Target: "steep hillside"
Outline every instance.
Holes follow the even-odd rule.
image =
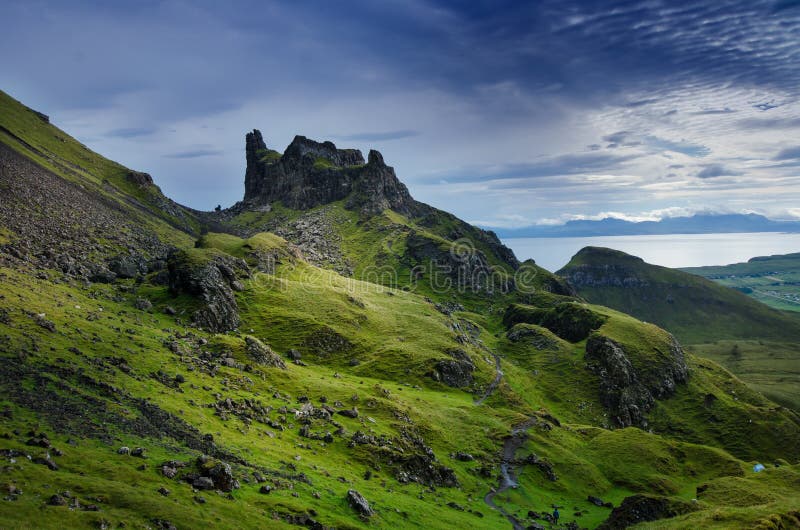
[[[564,282],[530,263],[520,264],[492,235],[414,200],[376,153],[362,166],[359,153],[299,138],[281,155],[249,136],[246,200],[222,212],[198,213],[163,200],[155,187],[129,186],[128,170],[92,153],[8,97],[0,110],[24,124],[0,139],[0,393],[0,454],[4,469],[0,521],[2,528],[505,528],[546,527],[553,505],[562,506],[562,523],[575,528],[622,527],[675,516],[685,528],[796,523],[800,470],[800,416],[765,399],[715,363],[686,354],[669,332],[613,310],[576,299]],[[756,460],[768,466],[760,475],[751,471]],[[174,205],[174,215],[157,204]]]
[[[652,322],[672,332],[695,353],[718,361],[759,390],[784,404],[800,409],[800,349],[797,345],[800,338],[800,317],[765,306],[739,291],[686,272],[648,264],[639,258],[615,250],[587,247],[574,256],[570,263],[556,273],[569,281],[585,299],[631,314],[645,321]],[[753,261],[753,267],[762,267],[761,263]],[[773,267],[763,264],[768,269]]]
[[[726,286],[734,288],[763,303],[777,309],[796,312],[800,311],[800,253],[793,254],[755,257],[744,263],[739,263],[723,266],[712,266],[681,269],[687,272],[704,277]]]
[[[165,239],[175,238],[175,231],[168,229],[164,225],[191,233],[196,232],[199,227],[190,210],[182,207],[164,196],[149,174],[128,169],[93,152],[67,134],[50,124],[48,116],[27,107],[0,90],[0,140],[5,147],[13,150],[58,175],[64,180],[76,185],[91,196],[101,200],[107,205],[111,204],[134,222],[145,225],[152,229]],[[26,178],[26,173],[23,169],[19,174],[20,178]]]
[[[655,323],[673,332],[684,342],[693,343],[724,338],[737,339],[770,337],[774,339],[800,340],[800,319],[775,310],[753,300],[742,293],[689,273],[645,263],[642,259],[615,250],[593,247],[587,247],[578,252],[566,266],[557,272],[574,286],[581,296],[592,302],[622,310],[643,320]]]

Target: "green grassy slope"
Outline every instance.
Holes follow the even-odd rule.
[[[722,266],[687,268],[681,270],[707,278],[725,286],[734,288],[763,303],[776,309],[790,311],[800,311],[800,253],[793,254],[766,256],[753,258],[744,263],[739,263]]]
[[[797,344],[766,340],[724,340],[687,346],[689,350],[700,356],[714,360],[744,380],[750,386],[780,404],[791,407],[796,410],[800,409],[800,364]]]
[[[123,208],[127,214],[156,232],[162,239],[179,244],[187,244],[182,232],[199,232],[200,225],[191,212],[165,197],[156,185],[140,186],[130,178],[131,170],[96,153],[53,125],[41,114],[27,107],[0,90],[0,142],[6,145],[60,176]]]
[[[365,221],[334,204],[326,212],[353,275],[338,274],[335,263],[312,264],[282,237],[250,228],[245,238],[212,232],[196,240],[147,208],[135,210],[147,231],[182,251],[164,267],[105,283],[92,283],[63,270],[47,269],[15,257],[6,242],[0,242],[0,459],[3,465],[0,528],[118,527],[137,528],[294,528],[318,524],[340,528],[510,528],[509,519],[485,503],[507,463],[514,471],[519,486],[498,492],[493,501],[525,525],[545,521],[528,515],[562,506],[562,521],[594,529],[611,511],[586,500],[592,494],[616,505],[636,493],[688,502],[707,484],[694,512],[680,517],[686,527],[730,521],[754,527],[769,519],[790,521],[800,486],[800,417],[774,404],[713,362],[688,356],[690,379],[648,411],[649,432],[636,428],[614,429],[600,397],[601,376],[586,367],[587,334],[600,334],[621,345],[639,372],[668,352],[672,341],[664,330],[613,310],[557,294],[559,280],[535,269],[526,292],[494,293],[436,289],[430,280],[411,282],[412,263],[402,249],[409,243],[450,253],[454,227],[406,219],[390,211]],[[210,300],[169,289],[177,267],[201,265],[217,259],[243,260],[248,272],[233,292],[241,324],[227,333],[210,333],[189,324],[192,311]],[[240,486],[230,491],[196,490],[183,478],[219,462],[228,462]],[[376,513],[361,518],[345,499],[350,489],[361,492]],[[400,269],[398,284],[367,274],[371,262]],[[545,314],[539,323],[503,321],[509,303],[518,304],[518,315]],[[509,463],[501,452],[515,428],[528,427]],[[471,366],[455,387],[446,385],[444,365]],[[81,181],[99,199],[130,205],[121,187],[112,198]],[[49,167],[60,173],[69,160],[51,149]],[[760,502],[732,503],[724,492],[748,493]],[[144,458],[117,452],[121,446],[144,449]],[[756,478],[750,470],[757,460],[769,468]],[[262,219],[260,212],[238,215],[236,222]],[[214,459],[202,469],[195,464],[204,453]],[[277,209],[269,213],[288,217],[307,214]],[[164,465],[178,470],[175,478],[166,476]]]
[[[201,525],[257,527],[264,517],[315,510],[321,522],[339,527],[452,527],[453,521],[469,526],[505,528],[509,524],[483,504],[482,497],[494,484],[499,462],[498,447],[509,428],[540,409],[540,426],[531,430],[521,456],[531,452],[552,464],[559,480],[551,483],[536,466],[522,468],[520,487],[495,499],[523,519],[528,510],[546,511],[552,503],[579,507],[580,516],[566,516],[592,528],[607,516],[609,510],[587,504],[586,495],[597,495],[614,503],[637,491],[691,498],[700,483],[745,475],[751,460],[796,459],[797,448],[779,445],[798,436],[769,404],[713,365],[695,364],[698,375],[672,399],[661,402],[651,417],[656,436],[634,429],[607,432],[602,408],[597,401],[595,376],[582,369],[581,343],[556,342],[556,353],[545,353],[481,333],[503,356],[504,381],[483,406],[473,402],[492,376],[491,366],[478,346],[466,345],[477,367],[475,388],[456,390],[437,383],[428,375],[431,363],[459,344],[445,317],[419,296],[353,282],[334,273],[301,264],[286,264],[287,270],[253,279],[259,287],[242,291],[243,334],[212,335],[187,328],[159,310],[176,301],[163,289],[151,285],[59,286],[5,269],[3,307],[11,317],[2,325],[6,355],[3,381],[5,446],[37,456],[45,450],[24,445],[30,431],[44,431],[65,456],[56,458],[58,472],[18,457],[5,480],[25,492],[8,512],[0,512],[4,527],[19,527],[36,511],[43,529],[58,524],[63,509],[44,505],[51,495],[68,489],[84,504],[98,504],[100,512],[70,512],[75,525],[101,519],[135,525],[162,518],[182,527]],[[396,464],[348,444],[355,430],[397,439],[409,428],[420,434],[442,464],[454,469],[461,486],[434,488],[398,482]],[[189,486],[160,476],[161,462],[174,459],[192,461],[200,452],[179,435],[187,424],[213,436],[216,448],[231,460],[243,486],[230,497],[199,492],[207,502],[199,506]],[[359,419],[335,418],[345,430],[330,443],[303,438],[291,411],[299,408],[298,396],[359,408]],[[298,347],[307,366],[289,364],[287,371],[257,366],[246,356],[242,336],[255,334],[281,353]],[[226,419],[211,405],[226,400],[253,399],[273,410],[267,416],[285,430],[229,412]],[[307,340],[321,325],[333,328],[353,344],[345,351],[319,352]],[[378,514],[367,523],[358,520],[343,500],[348,488],[355,488],[371,501]],[[619,340],[639,336],[635,320],[611,311],[605,332]],[[228,355],[242,365],[208,371],[200,359],[220,359]],[[250,473],[261,468],[275,491],[262,496]],[[145,447],[148,458],[143,461],[115,453],[118,446]],[[55,322],[55,333],[43,328],[21,308]],[[771,513],[783,504],[752,508],[751,521]],[[151,311],[136,310],[133,303],[145,295],[155,304]],[[712,393],[720,397],[713,410],[702,409],[703,396]],[[462,450],[477,460],[464,463],[447,456]],[[685,445],[690,441],[726,447],[733,453],[705,446]],[[630,467],[628,455],[639,450],[638,467]],[[323,422],[313,422],[311,432],[332,429]],[[484,517],[446,506],[453,502]],[[156,491],[163,486],[173,492],[166,498]],[[154,417],[146,402],[164,412]],[[546,419],[553,415],[561,420],[560,428]],[[704,427],[712,416],[717,424],[710,430]],[[752,432],[737,429],[754,421]]]
[[[568,292],[568,288],[560,278],[532,263],[526,262],[516,270],[482,239],[479,230],[447,215],[443,227],[432,223],[430,216],[420,219],[411,219],[390,210],[366,219],[361,218],[357,212],[346,209],[343,200],[306,211],[290,210],[277,203],[267,212],[244,212],[222,222],[217,227],[248,237],[262,230],[273,231],[299,245],[315,265],[331,269],[353,278],[417,293],[443,303],[451,303],[456,295],[459,304],[484,311],[501,310],[519,294],[512,294],[515,285],[525,292],[542,291]],[[307,230],[296,230],[294,226],[307,226],[306,222],[325,234],[326,245],[320,249],[318,245],[309,243],[304,237]],[[475,255],[482,267],[459,273],[459,268]],[[445,216],[444,212],[433,211],[435,215]],[[471,281],[475,286],[462,285]]]
[[[578,253],[558,274],[569,279],[583,297],[595,303],[619,309],[646,321],[653,322],[673,332],[684,342],[693,343],[724,338],[764,338],[800,340],[800,319],[775,310],[753,300],[736,290],[720,286],[709,280],[685,272],[649,264],[640,259],[618,251],[588,247]]]
[[[800,372],[800,349],[797,345],[800,331],[800,320],[796,315],[771,308],[736,290],[689,273],[648,264],[640,259],[618,251],[590,247],[582,250],[558,273],[571,281],[582,296],[594,303],[605,305],[657,324],[672,332],[694,352],[719,362],[760,391],[788,406],[800,408],[800,395],[796,385]],[[766,271],[774,266],[758,261],[752,262],[753,271]]]

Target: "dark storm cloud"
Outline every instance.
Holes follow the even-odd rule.
[[[652,98],[654,99],[646,99],[628,102],[623,105],[628,108],[632,108],[643,107],[657,102],[660,100]]]
[[[16,6],[8,4],[0,9],[4,20],[21,19],[5,33],[29,50],[4,64],[6,70],[24,65],[32,79],[60,79],[58,94],[47,99],[69,99],[72,105],[107,104],[129,93],[154,92],[153,97],[162,101],[159,110],[178,115],[235,107],[242,98],[277,92],[302,83],[325,81],[324,90],[333,95],[363,86],[357,70],[374,68],[388,75],[378,84],[397,83],[406,88],[423,84],[468,94],[487,84],[514,81],[524,89],[541,85],[542,78],[561,87],[559,92],[584,104],[620,93],[623,88],[657,82],[677,83],[690,79],[744,82],[796,88],[800,73],[794,65],[798,46],[772,46],[788,35],[796,35],[799,23],[792,10],[784,10],[779,21],[764,16],[774,3],[746,0],[689,5],[655,2],[599,1],[485,2],[425,1],[376,3],[364,1],[286,3],[242,1],[224,5],[208,1],[189,4],[167,2],[101,3],[77,0],[55,3],[34,0]],[[632,108],[655,103],[655,97],[621,103]],[[43,62],[40,75],[28,66],[27,54]],[[77,35],[65,26],[81,21],[87,32]],[[37,14],[43,11],[50,15],[43,25]],[[50,39],[60,42],[54,51]]]
[[[737,111],[726,107],[722,109],[706,109],[699,111],[693,112],[690,114],[699,116],[706,115],[716,115],[729,114],[737,112]]]
[[[602,139],[607,142],[614,144],[619,144],[623,143],[628,135],[630,134],[629,131],[621,131],[605,136]]]
[[[635,160],[639,155],[620,156],[595,152],[563,155],[538,162],[519,164],[507,164],[496,167],[475,168],[470,171],[456,173],[444,178],[448,182],[471,182],[492,180],[531,179],[546,177],[592,173],[604,173],[619,170],[625,162]]]
[[[752,106],[755,108],[762,111],[766,111],[771,110],[775,108],[778,108],[780,105],[775,104],[770,102],[771,103],[760,103]]]
[[[800,128],[800,118],[794,118],[775,117],[771,118],[752,118],[741,120],[737,123],[743,128],[748,129],[783,129]]]

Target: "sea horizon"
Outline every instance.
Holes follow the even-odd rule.
[[[744,233],[728,233],[602,236],[578,237],[502,238],[502,242],[513,250],[519,260],[533,259],[540,266],[552,272],[559,270],[581,249],[588,246],[604,247],[622,251],[641,258],[649,263],[674,268],[725,265],[747,261],[753,257],[800,252],[800,234],[785,232],[748,232]]]

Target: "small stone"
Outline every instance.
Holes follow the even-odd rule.
[[[202,490],[213,490],[215,486],[213,480],[209,477],[199,477],[193,481],[192,485],[195,489]]]
[[[146,311],[152,308],[152,304],[148,299],[144,298],[138,298],[134,304],[137,309],[144,311]]]
[[[599,507],[604,507],[606,503],[601,499],[595,496],[589,495],[587,498],[588,502],[589,502]]]
[[[48,503],[49,505],[54,506],[66,506],[67,504],[67,500],[63,497],[61,495],[55,494],[49,498]]]
[[[347,491],[347,500],[351,507],[362,516],[368,517],[374,514],[374,513],[367,500],[357,491],[352,489]]]
[[[358,410],[355,406],[351,409],[339,410],[338,413],[339,414],[346,417],[351,418],[358,418],[359,414]]]

